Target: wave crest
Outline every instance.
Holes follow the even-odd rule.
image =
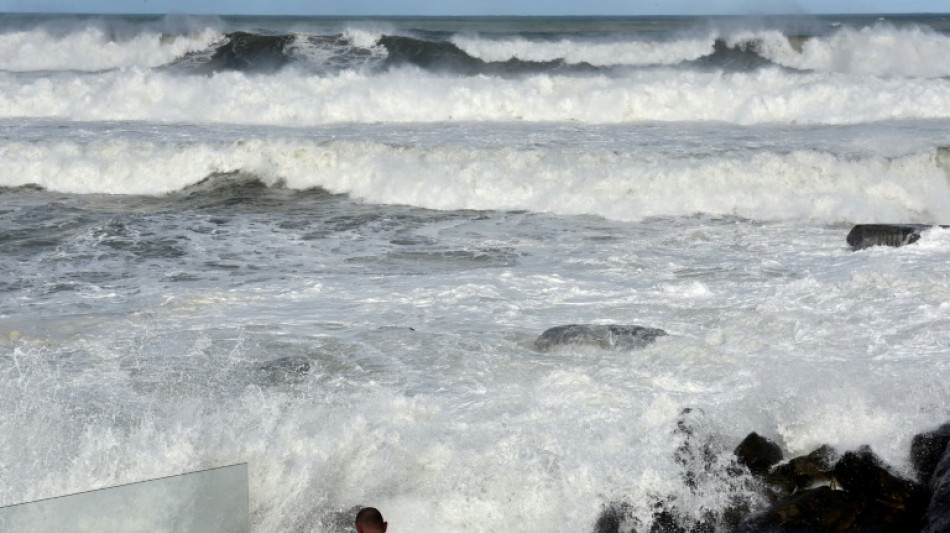
[[[222,37],[213,21],[175,17],[167,17],[154,23],[134,27],[100,19],[92,19],[80,25],[52,22],[0,32],[0,71],[17,72],[62,71],[86,71],[93,72],[120,68],[143,67],[149,68],[164,65],[184,55],[203,50]]]
[[[861,75],[933,78],[950,76],[950,65],[944,59],[950,51],[950,35],[915,25],[899,28],[887,23],[880,23],[874,26],[857,29],[849,26],[843,26],[830,35],[808,38],[802,42],[800,53],[795,53],[789,48],[774,44],[778,41],[774,37],[769,39],[770,46],[765,49],[765,56],[779,64],[798,69]]]
[[[373,141],[323,141],[307,139],[250,139],[233,142],[189,143],[106,141],[88,143],[69,141],[0,144],[0,187],[12,188],[33,184],[55,192],[164,195],[170,193],[183,195],[225,187],[228,202],[266,186],[302,190],[319,189],[376,203],[409,205],[442,210],[526,210],[570,215],[589,214],[617,220],[638,220],[649,217],[702,214],[766,220],[812,219],[833,222],[880,220],[914,220],[925,224],[950,220],[950,186],[936,149],[926,149],[896,157],[840,155],[807,149],[784,152],[755,150],[692,155],[657,153],[648,149],[629,153],[593,147],[566,150],[559,142],[546,146],[399,146]]]

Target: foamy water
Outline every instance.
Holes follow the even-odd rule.
[[[42,19],[0,30],[0,272],[0,505],[245,461],[249,462],[252,530],[342,532],[337,518],[355,505],[376,505],[397,531],[590,531],[605,504],[625,501],[646,527],[656,500],[673,501],[687,523],[745,490],[724,472],[733,448],[752,430],[775,440],[791,456],[827,443],[843,450],[866,444],[906,475],[911,437],[946,420],[950,231],[934,227],[912,246],[849,251],[844,238],[854,222],[945,223],[949,220],[947,83],[936,62],[945,34],[941,19],[771,22],[646,21],[410,20]],[[639,352],[575,346],[541,353],[533,342],[546,328],[570,323],[639,324],[669,333]],[[690,407],[696,439],[711,443],[716,463],[690,488],[677,457],[677,420]],[[224,62],[219,46],[256,27],[259,35],[292,36],[286,55],[260,40],[251,66]],[[28,45],[48,52],[34,64],[22,63]]]

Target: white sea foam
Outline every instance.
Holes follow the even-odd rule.
[[[354,22],[347,23],[341,35],[354,45],[366,49],[370,49],[376,46],[381,37],[398,33],[398,30],[390,23],[379,21],[363,21],[358,23]]]
[[[714,28],[710,30],[687,32],[661,40],[566,40],[546,41],[515,37],[505,39],[471,35],[457,35],[451,40],[469,54],[484,60],[501,62],[511,59],[531,61],[551,61],[561,59],[569,63],[587,63],[600,66],[621,65],[672,65],[692,61],[712,53],[715,39],[722,39],[729,47],[741,47],[752,44],[756,53],[778,64],[797,69],[863,75],[921,77],[930,78],[950,75],[950,70],[942,59],[950,47],[950,36],[919,26],[896,27],[885,22],[869,27],[856,28],[846,25],[827,35],[809,37],[789,35],[790,30],[757,28],[741,29]]]
[[[157,67],[171,62],[187,53],[203,50],[223,36],[215,29],[206,27],[184,34],[166,36],[159,28],[124,36],[116,35],[112,29],[103,25],[89,25],[61,34],[42,28],[0,33],[0,70],[24,72],[68,70],[93,71],[133,67]]]
[[[640,151],[624,154],[612,150],[575,152],[561,148],[484,148],[456,146],[406,147],[377,142],[253,138],[225,143],[133,142],[122,140],[79,142],[15,142],[0,145],[0,184],[9,187],[34,184],[59,192],[159,195],[183,189],[212,174],[239,171],[258,176],[267,183],[299,189],[318,187],[377,203],[404,204],[436,209],[516,209],[563,214],[592,214],[618,220],[634,220],[663,215],[733,215],[763,220],[811,219],[829,221],[907,220],[935,222],[950,220],[950,185],[932,150],[896,158],[839,156],[804,149],[785,153],[749,152],[688,158]]]
[[[382,508],[391,524],[421,532],[470,529],[528,531],[540,524],[550,529],[588,532],[605,502],[628,501],[641,519],[648,521],[655,498],[674,497],[682,512],[696,515],[724,504],[726,482],[704,470],[694,491],[682,482],[684,464],[673,455],[685,437],[674,430],[681,409],[701,407],[706,414],[695,419],[696,438],[722,458],[751,430],[776,440],[788,453],[806,453],[821,443],[844,449],[866,443],[906,475],[909,438],[947,416],[940,361],[947,346],[947,247],[848,253],[839,229],[777,224],[761,226],[699,219],[636,225],[597,220],[492,216],[424,223],[417,231],[463,247],[489,239],[517,246],[523,255],[513,268],[426,272],[426,276],[370,276],[338,268],[315,284],[286,270],[287,261],[343,261],[347,253],[375,253],[392,246],[383,235],[362,232],[308,245],[272,231],[286,221],[270,212],[257,217],[235,217],[219,229],[241,230],[241,240],[195,230],[188,233],[196,263],[226,254],[258,261],[261,246],[279,255],[280,272],[226,290],[219,279],[181,285],[155,282],[148,269],[137,278],[134,296],[120,298],[122,328],[114,327],[116,316],[67,317],[52,313],[30,322],[0,360],[0,441],[8,451],[8,481],[0,489],[0,503],[50,496],[236,461],[248,461],[254,527],[266,530],[333,530],[330,513],[369,503]],[[547,325],[590,320],[662,323],[672,334],[638,353],[566,349],[542,355],[529,347],[535,335]],[[305,356],[312,369],[296,383],[263,380],[252,369],[278,354]],[[178,215],[148,229],[173,235],[204,220]],[[73,273],[104,265],[84,256],[67,261]],[[80,319],[67,337],[56,336],[57,324]],[[687,241],[689,229],[706,231],[708,240]],[[188,305],[162,304],[160,296],[176,295]],[[918,350],[921,345],[937,350],[932,358]],[[705,290],[669,290],[672,284]]]
[[[566,121],[609,123],[644,121],[719,121],[742,124],[782,122],[800,124],[846,124],[908,118],[950,118],[950,80],[855,78],[839,74],[795,74],[771,68],[750,73],[692,72],[661,70],[635,73],[628,77],[562,77],[542,75],[511,79],[488,77],[461,78],[435,75],[408,68],[379,75],[344,72],[331,77],[307,76],[292,71],[262,77],[232,71],[207,77],[176,75],[137,68],[90,75],[61,74],[26,77],[10,74],[0,75],[0,117],[45,117],[75,120],[147,120],[164,122],[262,124],[300,126],[347,122]]]
[[[801,69],[862,75],[924,77],[944,77],[950,75],[950,67],[942,60],[950,49],[950,36],[917,26],[897,28],[888,24],[879,24],[875,26],[858,29],[846,26],[827,36],[809,38],[803,42],[801,53],[794,53],[773,33],[765,36],[764,56],[780,64]]]
[[[705,35],[666,41],[642,41],[592,40],[580,41],[576,40],[538,41],[520,37],[505,39],[492,39],[476,35],[461,35],[453,37],[452,42],[470,55],[489,62],[502,62],[512,59],[540,62],[562,60],[571,64],[586,63],[597,66],[628,65],[671,65],[693,60],[713,52],[713,37]]]
[[[652,68],[635,74],[460,77],[407,68],[376,74],[352,71],[320,77],[289,69],[269,76],[230,72],[188,77],[133,64],[106,73],[0,73],[0,185],[4,200],[0,292],[0,505],[247,460],[255,531],[340,531],[334,514],[359,505],[377,505],[399,531],[589,531],[606,502],[626,502],[647,530],[656,499],[672,497],[685,515],[697,516],[727,504],[730,482],[715,475],[739,440],[753,430],[774,440],[791,456],[828,443],[842,451],[864,443],[906,475],[910,438],[949,419],[946,356],[950,348],[950,230],[932,229],[908,247],[848,250],[845,222],[950,222],[948,81],[841,69],[808,73],[772,68],[733,74],[712,69]],[[547,327],[571,323],[634,324],[663,328],[670,334],[636,353],[569,346],[539,353],[532,342]],[[239,171],[293,189],[320,187],[358,199],[258,190],[167,198],[128,196],[174,194],[212,174]],[[685,484],[676,419],[684,407],[703,409],[694,426],[715,457],[714,466],[689,462],[701,483]],[[747,33],[774,57],[797,60],[778,33]],[[268,364],[286,356],[307,361],[307,373]],[[56,193],[6,189],[34,182]],[[378,31],[370,27],[350,41],[370,43]]]

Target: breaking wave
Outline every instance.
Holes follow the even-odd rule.
[[[616,67],[634,68],[700,64],[729,71],[778,66],[805,71],[883,76],[942,77],[950,75],[950,68],[943,59],[950,48],[950,35],[918,24],[897,25],[880,21],[872,25],[798,28],[770,27],[754,20],[680,28],[663,32],[621,31],[606,34],[509,32],[492,34],[414,29],[411,24],[401,28],[378,24],[343,22],[290,26],[286,32],[265,33],[251,27],[228,30],[229,24],[217,18],[167,17],[146,21],[81,18],[31,23],[18,20],[0,20],[0,70],[11,72],[38,72],[63,70],[98,71],[120,68],[153,68],[170,65],[198,66],[203,73],[230,70],[268,73],[292,65],[312,74],[335,75],[342,71],[368,69],[378,71],[405,66],[464,75],[558,73],[566,67],[583,67],[582,72],[602,73]]]
[[[11,188],[34,185],[56,192],[161,195],[186,190],[210,176],[230,175],[251,176],[251,182],[300,190],[318,189],[380,204],[402,204],[435,209],[524,210],[562,214],[591,214],[617,220],[637,220],[657,216],[686,216],[699,213],[717,216],[738,216],[761,220],[811,219],[832,222],[854,222],[870,220],[914,220],[922,223],[950,220],[950,188],[940,155],[932,149],[897,157],[838,155],[805,149],[782,152],[760,151],[697,155],[685,159],[675,154],[624,153],[613,150],[565,150],[556,145],[541,147],[400,146],[384,142],[350,140],[327,141],[286,138],[207,143],[109,141],[89,142],[17,142],[0,144],[0,187]]]

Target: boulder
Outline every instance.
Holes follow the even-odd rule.
[[[865,445],[857,450],[846,452],[833,468],[834,477],[843,489],[864,499],[866,503],[866,509],[859,518],[859,523],[866,526],[885,525],[896,531],[915,531],[919,529],[919,521],[927,506],[928,495],[924,487],[912,481],[898,477]]]
[[[613,349],[625,350],[642,348],[654,342],[657,337],[668,335],[664,330],[633,325],[606,325],[572,324],[550,328],[543,332],[535,342],[536,348],[541,351],[547,351],[562,346],[568,345],[593,346],[608,350]]]
[[[950,448],[946,448],[942,456],[930,478],[929,488],[931,492],[930,500],[925,513],[923,533],[945,533],[950,531]]]
[[[905,501],[911,499],[920,487],[915,482],[895,476],[871,450],[869,446],[862,446],[856,450],[846,452],[835,465],[833,471],[834,477],[843,489],[879,500],[885,500],[893,502]]]
[[[766,474],[772,466],[778,463],[783,459],[783,454],[779,446],[770,440],[752,432],[738,445],[734,452],[739,463],[749,469],[752,474],[758,476],[762,476]]]
[[[920,239],[921,232],[933,226],[914,224],[861,224],[853,226],[846,239],[853,251],[861,250],[869,247],[883,245],[897,247],[916,242]]]
[[[797,491],[789,496],[780,499],[767,509],[744,520],[740,528],[743,532],[768,530],[778,532],[897,531],[918,532],[920,519],[927,504],[927,491],[918,484],[895,475],[867,446],[846,453],[829,469],[829,463],[835,452],[828,447],[822,447],[803,458],[796,458],[771,473],[768,479],[786,482],[781,489]],[[842,490],[836,490],[828,486],[800,489],[811,481],[827,479],[829,472]]]
[[[950,440],[950,422],[934,430],[916,435],[912,440],[911,447],[911,461],[913,465],[919,482],[924,485],[929,485],[931,477],[945,451]]]
[[[864,509],[865,501],[860,496],[844,491],[833,490],[829,487],[819,487],[802,491],[778,502],[762,512],[749,516],[740,524],[738,531],[742,533],[759,533],[765,531],[777,533],[808,533],[843,532],[853,528]]]
[[[680,413],[673,431],[675,443],[674,458],[681,467],[683,483],[693,494],[707,494],[711,489],[724,494],[722,505],[697,509],[683,504],[690,501],[681,495],[655,496],[648,517],[633,517],[633,507],[625,502],[606,506],[595,526],[595,533],[701,533],[705,532],[756,533],[822,533],[826,532],[869,533],[909,532],[950,533],[950,423],[915,437],[912,444],[912,459],[918,478],[930,480],[928,486],[898,475],[866,446],[841,454],[827,445],[778,465],[782,455],[777,445],[755,433],[750,433],[734,451],[735,460],[726,463],[703,410],[687,408]]]
[[[770,487],[786,495],[819,485],[828,485],[833,479],[833,469],[838,459],[838,453],[829,445],[824,445],[806,455],[794,458],[785,463],[774,468],[765,478]]]
[[[594,533],[624,533],[629,530],[622,529],[625,522],[631,519],[630,505],[626,503],[610,503],[603,509],[594,526]]]
[[[672,456],[681,469],[680,475],[684,484],[695,494],[707,494],[711,491],[723,491],[727,493],[720,507],[688,510],[682,506],[683,495],[656,495],[651,497],[647,516],[636,516],[634,506],[628,502],[611,502],[602,509],[593,529],[594,533],[710,533],[734,531],[740,520],[753,509],[751,478],[746,470],[738,467],[731,461],[719,461],[723,451],[712,434],[713,427],[702,408],[685,408],[678,415],[672,433],[673,441],[677,444]]]

